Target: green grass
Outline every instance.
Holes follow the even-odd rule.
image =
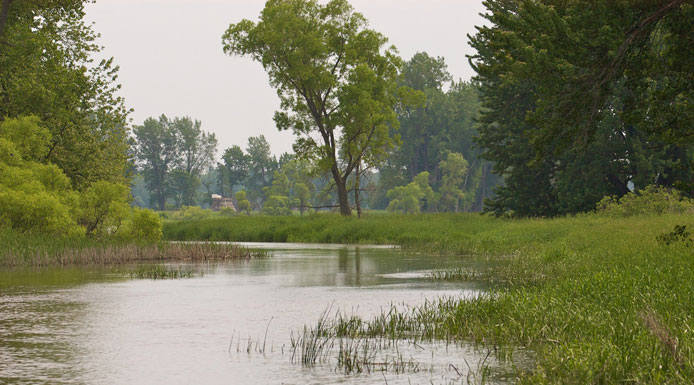
[[[279,218],[259,217],[210,220],[194,224],[170,223],[163,229],[168,239],[203,239],[248,241],[366,243],[396,244],[427,252],[457,254],[464,258],[486,258],[495,260],[492,270],[484,272],[484,277],[507,283],[489,293],[472,300],[445,300],[413,307],[407,311],[393,311],[370,320],[350,320],[352,326],[341,325],[340,335],[412,337],[475,342],[484,346],[493,346],[506,353],[523,346],[535,352],[535,366],[517,369],[518,382],[537,384],[602,384],[625,383],[660,384],[694,383],[694,248],[685,241],[666,244],[656,239],[679,225],[694,227],[694,217],[690,215],[645,216],[619,219],[586,215],[568,218],[509,221],[474,215],[380,215],[359,219],[317,214],[306,218]],[[469,279],[469,273],[439,273],[438,279]]]

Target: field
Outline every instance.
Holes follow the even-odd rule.
[[[169,240],[193,240],[394,244],[422,252],[458,255],[462,258],[482,258],[498,261],[488,270],[474,275],[505,284],[476,300],[445,300],[432,304],[415,306],[409,311],[391,312],[371,320],[350,320],[348,327],[337,319],[332,324],[334,333],[356,337],[375,335],[473,341],[485,347],[494,347],[499,357],[508,356],[521,347],[533,351],[536,357],[534,368],[517,368],[520,383],[590,383],[690,383],[694,382],[694,259],[694,249],[685,232],[683,237],[671,237],[669,245],[662,236],[680,225],[694,228],[694,217],[690,215],[670,215],[608,218],[591,215],[564,218],[511,221],[476,215],[442,215],[373,215],[363,219],[318,215],[301,218],[239,217],[198,221],[165,223],[164,234]],[[439,272],[432,279],[469,279],[471,275]]]

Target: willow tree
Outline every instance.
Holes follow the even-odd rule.
[[[294,149],[301,156],[315,160],[320,167],[331,173],[338,193],[340,210],[343,215],[351,215],[347,186],[348,177],[359,170],[363,165],[370,166],[381,161],[399,139],[389,135],[389,128],[398,128],[394,109],[398,99],[396,79],[401,63],[394,47],[386,47],[387,40],[383,35],[367,28],[367,20],[353,9],[346,0],[334,0],[321,4],[314,0],[268,0],[258,22],[243,20],[230,26],[223,37],[224,50],[227,54],[246,55],[261,63],[269,76],[271,85],[276,89],[281,101],[281,110],[275,113],[274,120],[279,130],[292,130],[297,137]]]

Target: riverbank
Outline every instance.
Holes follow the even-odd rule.
[[[200,262],[213,260],[218,261],[234,259],[250,259],[263,256],[262,252],[252,251],[237,245],[213,243],[171,243],[163,242],[152,244],[141,244],[129,242],[110,240],[96,240],[82,237],[78,238],[64,238],[13,232],[9,231],[0,231],[0,268],[28,268],[53,266],[98,265],[111,265],[141,263],[154,263],[170,261],[183,261]]]
[[[676,240],[668,243],[663,236],[681,224],[694,229],[694,216],[674,215],[610,218],[587,215],[570,218],[511,221],[473,215],[372,216],[361,220],[322,215],[304,218],[244,217],[186,223],[167,223],[163,229],[167,239],[201,239],[239,241],[272,241],[348,243],[390,243],[421,250],[495,259],[501,262],[482,274],[489,279],[507,282],[504,287],[473,300],[447,300],[401,313],[390,313],[374,319],[351,321],[349,329],[336,320],[336,333],[356,335],[417,336],[427,338],[472,341],[507,352],[515,347],[528,347],[536,353],[536,366],[530,370],[518,369],[520,383],[694,383],[694,270],[694,251],[690,243]]]

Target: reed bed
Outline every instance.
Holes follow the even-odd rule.
[[[2,233],[0,237],[0,268],[44,267],[52,266],[97,265],[116,265],[149,262],[154,263],[170,261],[195,262],[234,260],[245,260],[266,257],[267,253],[260,251],[252,251],[234,244],[224,243],[164,243],[150,245],[130,244],[114,242],[102,242],[85,239],[47,239],[24,234],[12,234]]]

